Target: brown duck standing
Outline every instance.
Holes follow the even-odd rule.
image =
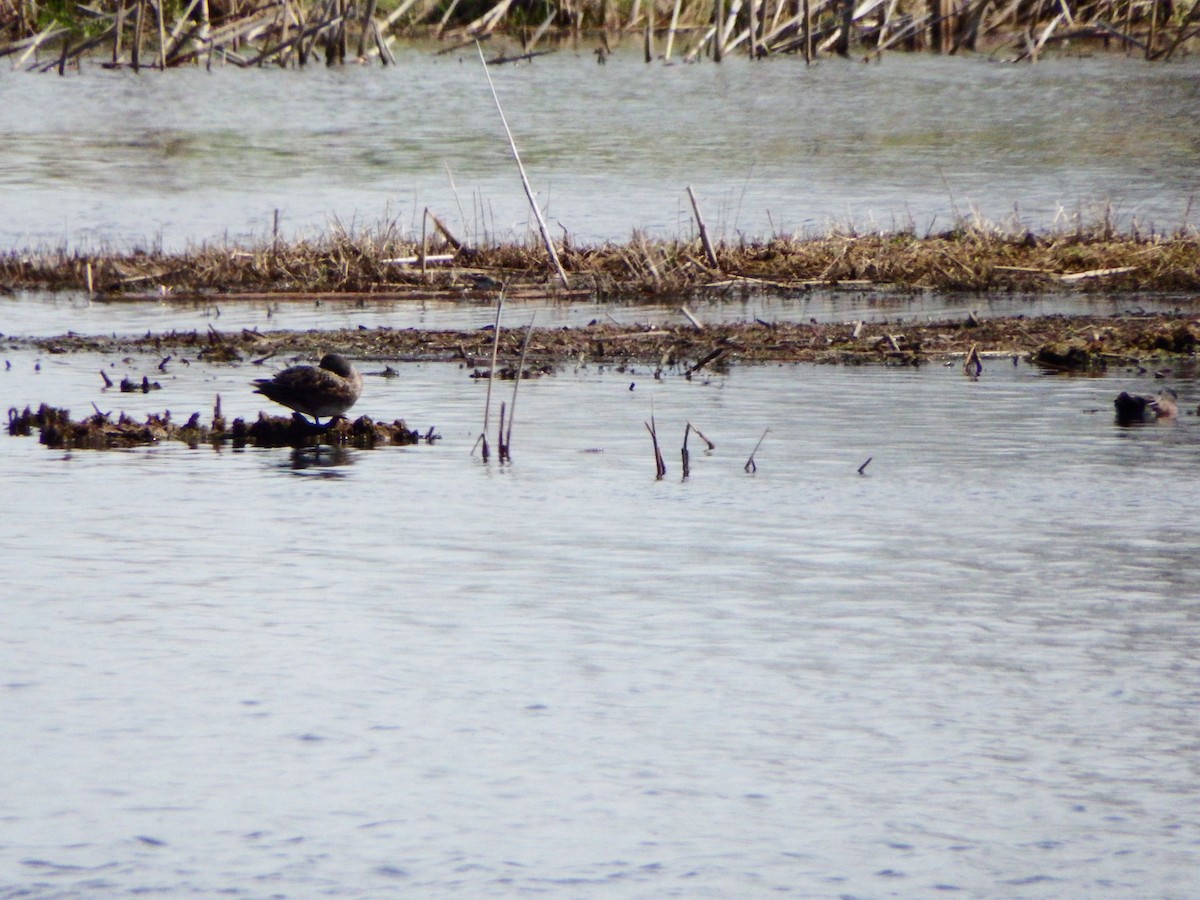
[[[338,354],[326,354],[317,366],[301,365],[290,367],[269,378],[255,380],[256,392],[299,413],[312,416],[316,425],[320,427],[320,417],[339,417],[355,404],[361,393],[362,377],[345,358]]]

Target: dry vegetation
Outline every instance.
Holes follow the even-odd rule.
[[[459,242],[425,249],[388,228],[356,235],[342,232],[313,241],[268,243],[254,248],[203,246],[176,254],[157,252],[10,251],[0,256],[0,289],[86,290],[97,296],[284,294],[352,292],[420,297],[497,289],[505,283],[511,292],[607,298],[670,298],[717,291],[804,290],[822,286],[865,286],[908,290],[981,291],[1113,290],[1200,291],[1200,233],[1188,228],[1172,234],[1120,234],[1104,226],[1042,235],[1007,233],[991,228],[962,227],[951,232],[921,237],[911,233],[833,233],[818,237],[781,236],[704,246],[699,239],[654,240],[637,235],[628,243],[561,247],[558,254],[571,284],[566,292],[554,278],[547,252],[534,242],[468,248]]]
[[[541,51],[556,40],[594,41],[601,60],[626,36],[642,44],[646,61],[715,59],[737,52],[758,58],[774,54],[798,54],[808,59],[826,53],[875,55],[888,49],[929,50],[940,53],[985,50],[1014,59],[1035,59],[1049,47],[1068,41],[1115,47],[1151,59],[1166,59],[1192,45],[1200,32],[1200,1],[1182,0],[787,0],[580,0],[571,3],[536,0],[163,0],[98,0],[86,6],[57,0],[0,0],[0,56],[12,57],[16,68],[61,72],[90,58],[111,67],[166,68],[191,65],[296,66],[378,60],[394,64],[392,45],[397,38],[437,38],[452,47],[502,34],[516,52],[499,51],[497,62]]]
[[[561,287],[543,247],[530,243],[471,248],[461,245],[430,248],[421,267],[422,249],[388,229],[356,236],[340,232],[315,242],[271,244],[252,249],[203,247],[180,254],[15,252],[0,257],[0,288],[80,289],[107,300],[171,297],[229,302],[265,298],[417,300],[437,298],[580,301],[610,300],[685,303],[690,299],[828,290],[996,292],[1200,292],[1200,234],[1188,229],[1169,235],[1118,234],[1104,227],[1038,236],[964,227],[943,235],[837,233],[813,238],[782,237],[709,246],[698,240],[651,240],[637,236],[628,244],[563,248],[559,254],[571,287]],[[625,327],[598,321],[584,328],[535,330],[528,346],[529,371],[565,364],[643,365],[688,374],[738,361],[877,362],[908,365],[970,354],[1023,356],[1055,369],[1100,369],[1111,363],[1131,364],[1166,355],[1194,355],[1200,328],[1189,316],[1125,315],[1108,318],[1066,316],[966,319],[939,323],[767,323]],[[221,332],[211,326],[207,331],[110,338],[73,335],[27,341],[51,353],[87,350],[106,352],[150,351],[216,362],[268,360],[336,348],[362,359],[397,360],[423,359],[454,360],[473,370],[489,357],[492,332],[368,329],[340,332]],[[504,333],[501,348],[510,370],[522,337]]]

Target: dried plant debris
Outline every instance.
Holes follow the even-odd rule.
[[[114,420],[112,414],[99,411],[81,420],[72,420],[68,411],[42,404],[36,411],[27,406],[22,412],[11,408],[8,413],[8,434],[16,436],[30,436],[36,429],[41,443],[55,449],[80,449],[109,450],[177,442],[182,442],[194,448],[202,445],[243,447],[300,447],[318,445],[372,449],[383,446],[431,443],[441,438],[432,428],[423,433],[411,429],[400,419],[389,424],[375,421],[364,415],[354,420],[338,419],[327,427],[318,427],[297,415],[290,417],[261,415],[249,424],[240,417],[228,425],[218,411],[208,425],[203,424],[199,413],[194,413],[182,424],[175,422],[169,412],[148,414],[144,421],[138,421],[121,412]]]
[[[99,300],[168,295],[225,301],[262,295],[335,294],[422,299],[489,295],[504,285],[511,301],[534,294],[568,300],[664,297],[771,290],[803,291],[831,287],[868,287],[952,291],[1184,291],[1200,289],[1200,233],[1186,227],[1173,233],[1121,233],[1108,221],[1043,235],[968,222],[942,234],[833,232],[819,236],[785,236],[717,242],[711,249],[718,265],[712,266],[700,238],[652,239],[637,235],[627,244],[578,245],[567,242],[557,253],[574,289],[560,287],[544,247],[530,242],[468,247],[460,241],[428,249],[389,222],[354,234],[339,231],[329,236],[292,243],[272,242],[250,247],[205,244],[176,254],[148,252],[11,251],[0,255],[0,284],[11,288],[87,290]]]
[[[973,347],[981,358],[1003,356],[1026,358],[1050,368],[1079,370],[1160,357],[1195,355],[1200,339],[1200,319],[1182,313],[1162,314],[1131,313],[1108,316],[1067,315],[984,317],[971,316],[938,322],[767,322],[711,323],[699,332],[691,324],[623,325],[593,319],[587,326],[534,328],[526,332],[502,332],[499,339],[497,378],[512,379],[517,373],[516,361],[524,354],[523,379],[548,374],[556,367],[648,365],[658,376],[671,372],[687,376],[723,371],[738,363],[808,362],[850,364],[912,365],[967,357]],[[379,327],[320,331],[168,332],[131,337],[69,335],[34,339],[9,339],[12,346],[31,346],[56,353],[89,352],[116,354],[171,351],[178,359],[198,358],[208,362],[321,355],[328,346],[336,346],[359,359],[456,362],[467,370],[469,378],[488,378],[490,370],[479,363],[490,358],[495,337],[491,328],[434,330]]]

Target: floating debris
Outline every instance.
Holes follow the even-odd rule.
[[[178,441],[194,448],[204,444],[218,447],[228,444],[235,448],[253,447],[268,448],[323,445],[369,449],[380,447],[432,443],[441,438],[432,427],[424,433],[408,428],[403,419],[389,423],[376,422],[364,415],[352,421],[340,417],[326,427],[315,426],[298,414],[291,417],[271,416],[260,413],[258,419],[249,423],[238,417],[227,428],[218,403],[211,425],[203,425],[199,413],[193,413],[184,424],[174,423],[170,412],[147,414],[145,421],[138,421],[122,412],[114,421],[111,414],[99,411],[82,420],[72,420],[69,411],[41,404],[36,411],[27,406],[22,412],[12,407],[8,413],[8,434],[15,436],[30,436],[37,430],[40,443],[54,449],[122,449]]]

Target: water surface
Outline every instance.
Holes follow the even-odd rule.
[[[406,364],[396,379],[369,377],[360,411],[441,432],[437,445],[335,453],[171,447],[63,454],[27,438],[0,437],[6,527],[0,533],[0,713],[5,794],[0,811],[0,897],[239,893],[254,896],[746,896],[784,891],[803,896],[1191,896],[1200,885],[1200,812],[1195,749],[1200,740],[1200,580],[1194,564],[1200,426],[1192,414],[1169,426],[1116,428],[1110,403],[1117,388],[1153,390],[1160,384],[1121,372],[1108,379],[1049,378],[1026,366],[990,363],[977,383],[952,368],[745,367],[693,382],[634,370],[569,369],[521,386],[512,466],[472,457],[486,386],[452,364]],[[218,392],[228,415],[256,415],[252,366],[171,366],[153,395],[100,393],[99,368],[154,372],[157,357],[39,356],[20,349],[0,376],[5,407],[43,400],[75,409],[207,411]],[[711,453],[692,435],[692,477],[681,481],[678,448],[688,421],[717,444]],[[671,471],[656,483],[645,422],[654,413]],[[1194,411],[1200,387],[1181,370],[1167,379]],[[753,476],[742,466],[767,427]]]
[[[0,898],[122,895],[724,897],[789,892],[802,896],[1192,897],[1200,887],[1198,525],[1196,382],[1191,369],[1072,380],[989,360],[979,382],[941,365],[905,370],[743,366],[690,381],[634,369],[569,368],[520,386],[512,465],[485,464],[473,453],[487,386],[454,364],[405,364],[391,380],[371,374],[357,412],[442,433],[438,444],[373,451],[212,450],[170,446],[107,453],[50,451],[32,438],[0,437],[4,524],[0,535]],[[727,237],[848,221],[935,228],[972,209],[1042,227],[1097,202],[1169,229],[1188,218],[1200,153],[1195,62],[1156,67],[1117,57],[1006,67],[975,60],[888,57],[879,65],[791,60],[651,69],[625,56],[600,69],[581,50],[493,74],[552,226],[578,240],[624,240],[634,227],[674,235],[690,228],[684,186],[696,187],[712,228]],[[269,234],[276,208],[287,233],[373,224],[385,215],[414,230],[426,204],[471,238],[526,233],[525,204],[476,63],[410,52],[394,70],[114,73],[0,79],[0,247],[184,244]],[[253,365],[39,352],[7,342],[0,374],[0,409],[47,402],[74,412],[208,414],[219,393],[226,416],[257,416]],[[477,327],[492,320],[489,303],[93,303],[78,295],[0,297],[0,331],[8,337],[204,328]],[[713,321],[802,317],[828,320],[1183,306],[1189,298],[905,298],[870,292],[696,302],[695,313]],[[510,310],[513,324],[679,320],[678,309],[546,304]],[[1119,429],[1111,421],[1114,394],[1176,387],[1188,414],[1174,425]],[[104,392],[100,372],[161,383],[151,395]],[[689,421],[716,443],[711,453],[692,435],[692,477],[682,481],[678,447]],[[656,482],[645,422],[655,416],[669,473]],[[753,475],[743,466],[766,428]]]
[[[1008,66],[976,58],[888,55],[875,64],[829,59],[809,68],[793,57],[754,63],[735,57],[719,65],[646,66],[632,49],[596,66],[588,46],[537,59],[533,65],[493,67],[495,85],[554,236],[590,243],[628,239],[635,228],[666,237],[692,233],[692,213],[684,188],[694,186],[711,232],[725,238],[824,230],[832,227],[944,229],[963,216],[1041,229],[1110,216],[1123,228],[1171,230],[1198,219],[1200,87],[1196,59],[1153,65],[1119,55],[1047,60],[1035,66]],[[66,77],[13,74],[0,81],[0,247],[181,247],[207,240],[263,240],[279,222],[285,236],[392,224],[417,236],[426,205],[470,241],[528,236],[532,219],[475,50],[444,58],[415,46],[393,68],[144,72],[106,71],[94,64]]]

